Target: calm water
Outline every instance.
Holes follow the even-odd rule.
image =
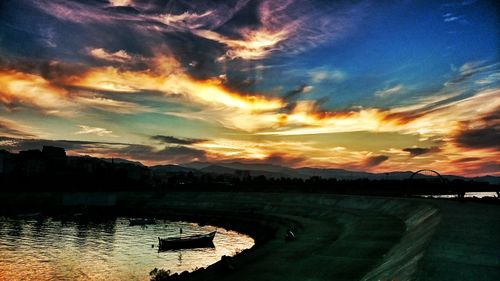
[[[194,249],[163,252],[157,253],[157,237],[176,236],[179,232],[179,227],[183,227],[183,235],[208,232],[216,228],[185,222],[173,222],[157,220],[157,224],[145,227],[137,226],[130,226],[127,217],[105,222],[64,222],[51,219],[28,220],[0,217],[0,280],[41,280],[149,280],[149,272],[156,267],[174,272],[191,271],[198,267],[205,267],[218,261],[224,255],[233,255],[254,245],[253,239],[243,234],[218,228],[218,232],[214,239],[215,248]]]
[[[466,198],[470,198],[477,197],[475,198],[492,197],[497,197],[497,196],[496,192],[468,192],[464,194]],[[450,195],[422,195],[421,197],[441,198],[455,198],[458,196],[454,194]]]

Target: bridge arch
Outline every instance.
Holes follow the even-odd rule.
[[[430,169],[422,169],[413,173],[410,177],[410,179],[414,179],[417,175],[429,176],[433,176],[438,177],[439,181],[444,182],[445,182],[445,180],[440,173],[434,170]]]

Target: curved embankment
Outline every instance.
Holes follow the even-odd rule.
[[[310,194],[235,193],[169,193],[162,198],[149,202],[147,208],[157,210],[177,216],[182,215],[217,224],[226,223],[230,226],[232,221],[237,221],[237,231],[245,224],[257,234],[263,234],[255,229],[275,232],[276,236],[268,237],[262,236],[266,243],[258,243],[256,247],[232,259],[230,264],[235,270],[225,270],[221,264],[186,276],[186,280],[360,280],[409,280],[418,278],[419,267],[428,246],[441,218],[439,209],[433,206],[417,200],[396,199],[375,197],[356,197]],[[283,238],[288,227],[296,228],[298,239],[292,242],[285,242]]]
[[[323,194],[208,192],[168,193],[161,197],[146,192],[136,193],[118,193],[116,207],[101,214],[115,211],[117,215],[140,215],[149,214],[176,219],[183,219],[218,225],[249,234],[256,239],[256,246],[233,258],[218,263],[206,269],[182,275],[182,280],[268,280],[272,281],[343,280],[432,280],[440,281],[453,280],[500,280],[500,205],[442,200],[327,195]],[[3,194],[0,198],[0,211],[15,213],[27,208],[31,211],[36,211],[60,213],[65,208],[62,203],[63,194],[47,193]],[[297,240],[288,243],[283,240],[286,228],[296,228]]]

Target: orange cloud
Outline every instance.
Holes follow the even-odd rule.
[[[197,105],[200,110],[192,112],[163,112],[170,115],[218,123],[227,128],[250,132],[260,141],[247,141],[222,139],[193,144],[192,148],[203,152],[207,160],[244,159],[255,161],[280,161],[295,165],[327,167],[339,167],[377,171],[400,169],[406,170],[410,164],[415,168],[431,168],[447,173],[478,175],[485,173],[499,173],[494,170],[499,154],[495,149],[474,146],[460,147],[453,142],[454,138],[466,128],[476,135],[478,129],[490,128],[483,124],[488,116],[498,116],[494,113],[500,108],[500,89],[483,90],[470,97],[427,109],[415,105],[385,110],[374,108],[365,108],[349,111],[321,111],[315,101],[299,100],[292,105],[282,98],[245,94],[226,88],[219,79],[199,81],[188,75],[176,60],[170,57],[157,57],[149,70],[123,70],[113,67],[103,67],[91,68],[80,74],[59,77],[56,83],[34,74],[11,70],[0,70],[0,102],[8,106],[24,105],[36,108],[46,113],[65,115],[70,115],[86,108],[98,108],[124,113],[135,113],[149,110],[132,103],[114,100],[95,94],[90,94],[94,89],[127,94],[139,94],[143,91],[162,92],[165,96],[177,99],[181,102]],[[270,141],[273,137],[286,136],[324,134],[357,131],[380,132],[395,132],[401,134],[419,135],[421,140],[437,138],[443,140],[436,152],[416,155],[412,158],[400,148],[383,151],[360,151],[327,147],[317,148],[314,144]],[[81,128],[84,132],[108,136],[112,134],[95,128]],[[419,147],[431,147],[435,144],[410,144]],[[61,84],[80,87],[80,89],[64,88]],[[479,161],[459,161],[463,158],[482,160]]]
[[[166,57],[160,57],[155,60],[156,68],[152,71],[121,71],[113,67],[97,68],[91,69],[81,76],[68,78],[65,82],[72,85],[110,91],[125,92],[139,92],[145,90],[161,91],[168,95],[171,94],[180,94],[203,104],[209,104],[234,108],[245,109],[251,112],[274,110],[283,106],[282,100],[253,95],[243,95],[225,88],[216,80],[197,81],[192,78],[183,72],[178,62],[172,58]]]
[[[60,109],[70,105],[66,98],[68,92],[64,89],[55,86],[41,76],[12,70],[0,70],[0,102],[8,106],[11,105],[20,104],[27,105],[38,108],[47,113],[60,113]]]
[[[142,91],[159,91],[168,96],[183,97],[184,102],[197,104],[204,107],[209,113],[204,116],[207,120],[213,119],[230,127],[251,131],[268,126],[274,122],[274,113],[269,113],[285,107],[285,102],[278,98],[270,98],[259,95],[249,95],[236,92],[226,88],[217,80],[208,80],[202,81],[196,80],[186,74],[175,59],[168,57],[159,57],[154,60],[154,69],[143,71],[122,70],[112,67],[93,68],[82,74],[63,78],[61,82],[68,85],[77,86],[89,89],[101,90],[125,93],[138,93]],[[183,116],[182,112],[176,115]]]
[[[35,108],[46,114],[65,116],[73,116],[79,112],[87,108],[94,108],[121,113],[132,113],[148,111],[149,109],[131,102],[119,101],[80,91],[70,91],[48,80],[37,74],[23,72],[15,70],[0,70],[0,102],[8,107],[16,107],[20,105]]]
[[[132,58],[126,51],[122,50],[117,51],[113,53],[111,53],[107,51],[102,48],[95,48],[89,50],[89,54],[93,57],[104,60],[110,61],[121,62],[125,62],[131,60]]]
[[[33,128],[22,123],[5,118],[0,117],[0,136],[4,137],[13,138],[30,138],[43,135]]]
[[[127,6],[131,5],[133,1],[131,0],[109,0],[110,4],[110,5],[115,6]]]

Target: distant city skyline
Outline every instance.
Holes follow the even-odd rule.
[[[0,2],[0,149],[16,151],[51,145],[65,148],[68,154],[135,160],[148,165],[232,161],[275,164],[292,167],[320,167],[375,172],[433,169],[442,173],[466,176],[500,175],[500,36],[497,1],[327,1],[267,0],[205,1],[103,0],[81,1],[8,0]]]

